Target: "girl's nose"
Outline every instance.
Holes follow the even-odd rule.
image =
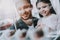
[[[41,8],[40,12],[44,12],[46,10],[42,9]]]

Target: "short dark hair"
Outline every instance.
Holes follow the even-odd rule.
[[[38,30],[34,33],[39,37],[43,37],[44,35],[44,33],[42,29],[40,30]]]
[[[27,2],[31,4],[31,1],[30,0],[26,0],[29,1]]]
[[[49,1],[51,0],[37,0],[36,5],[36,7],[38,3],[41,2],[49,4],[49,6],[52,6],[51,2]],[[56,14],[56,13],[53,7],[50,9],[50,11],[51,13]],[[40,14],[39,15],[40,17],[44,17]]]
[[[28,1],[29,4],[30,2],[31,7],[33,7],[30,0],[26,0]]]
[[[32,7],[33,7],[30,0],[27,0],[27,1],[31,6]]]

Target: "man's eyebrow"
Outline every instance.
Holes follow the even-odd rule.
[[[31,7],[31,5],[26,5],[24,6],[22,7],[24,8]]]

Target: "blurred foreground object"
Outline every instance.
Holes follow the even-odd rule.
[[[0,30],[4,30],[8,28],[13,25],[13,20],[11,19],[3,19],[5,20],[1,20],[0,23]]]

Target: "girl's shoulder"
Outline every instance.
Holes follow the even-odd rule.
[[[50,20],[53,21],[57,21],[58,20],[58,16],[54,14],[53,13],[50,17]]]
[[[55,14],[51,14],[51,16],[49,17],[55,18],[59,17]]]
[[[47,18],[53,20],[59,19],[58,18],[58,16],[56,14],[52,14]]]

